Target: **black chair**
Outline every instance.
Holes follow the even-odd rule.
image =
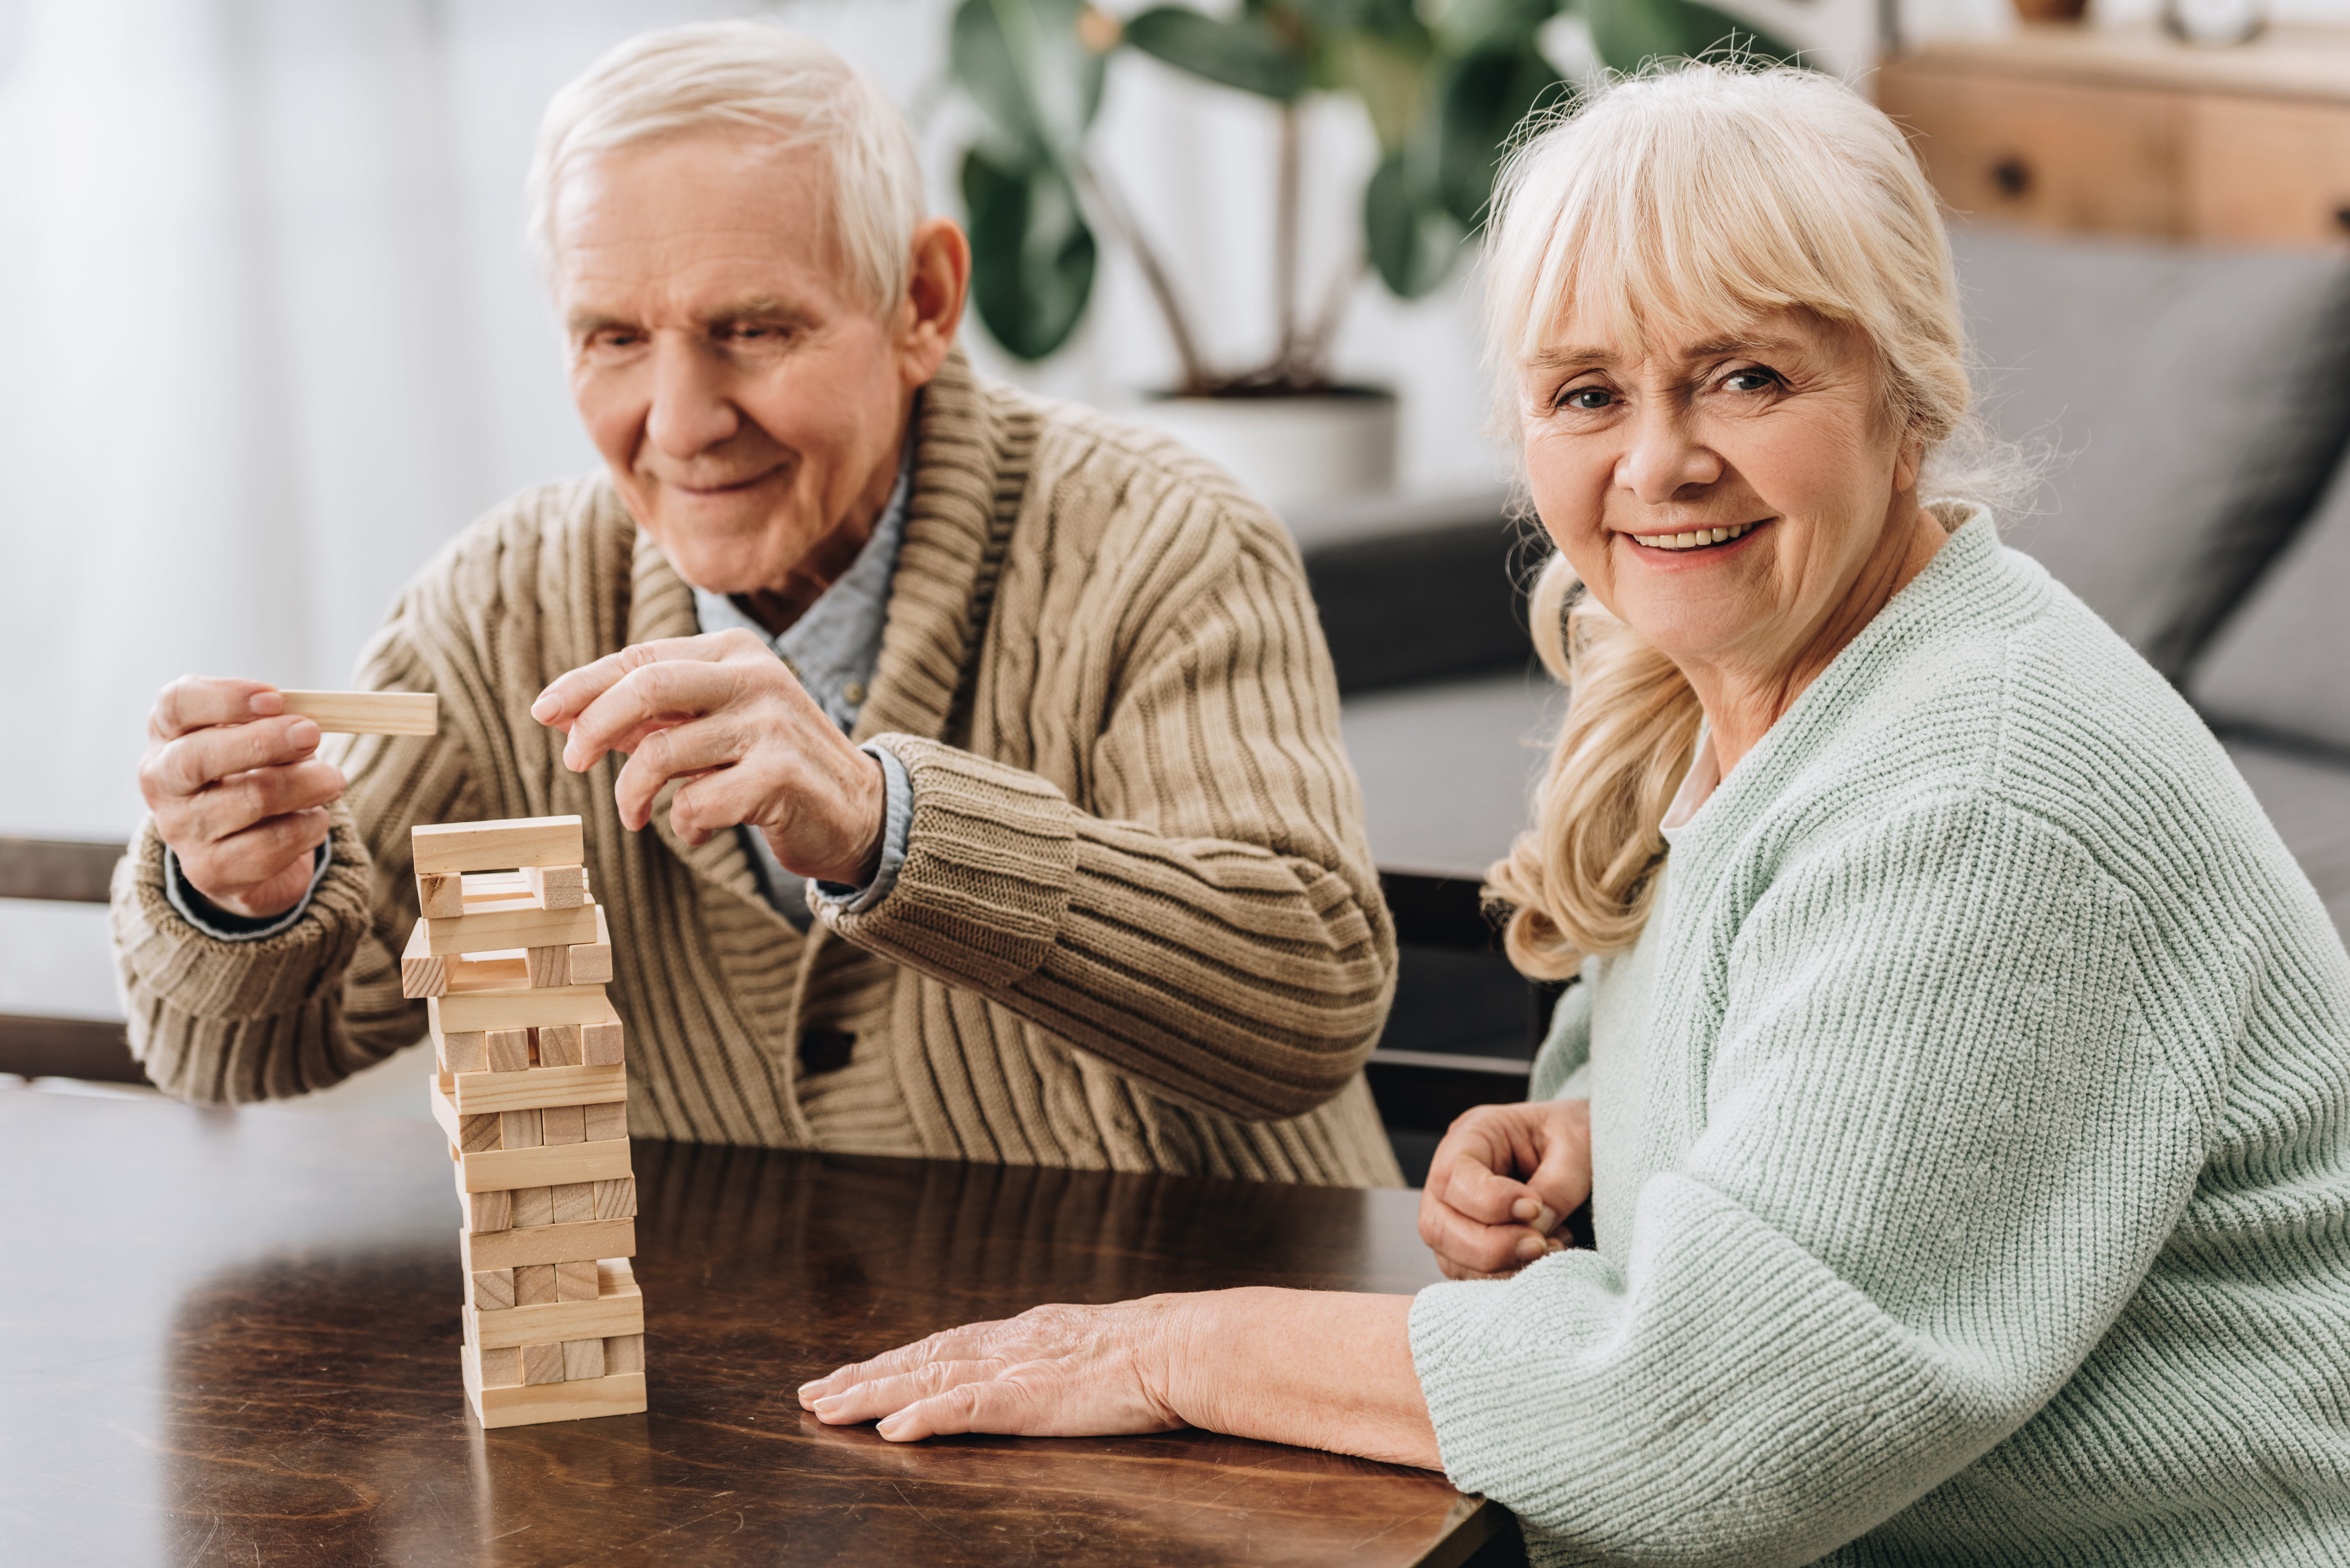
[[[119,1023],[0,1013],[0,1072],[29,1077],[59,1076],[105,1082],[144,1084],[150,1081],[130,1051],[125,1026]],[[105,905],[112,870],[126,850],[124,844],[0,836],[0,898]]]

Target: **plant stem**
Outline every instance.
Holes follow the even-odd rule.
[[[1156,254],[1115,189],[1084,160],[1072,162],[1080,190],[1097,210],[1104,223],[1133,254],[1162,317],[1182,371],[1180,390],[1195,396],[1205,392],[1212,384],[1205,371],[1182,307]]]
[[[1276,349],[1271,368],[1273,379],[1295,382],[1301,379],[1300,351],[1305,347],[1300,340],[1298,317],[1298,259],[1301,192],[1302,126],[1297,101],[1293,99],[1281,104],[1277,174],[1274,264],[1276,312]]]
[[[1352,252],[1333,274],[1319,315],[1300,349],[1300,379],[1306,385],[1326,385],[1330,375],[1328,359],[1330,348],[1364,270],[1364,256],[1359,250]]]

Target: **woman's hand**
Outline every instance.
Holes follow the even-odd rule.
[[[1246,1288],[1149,1297],[1107,1306],[1043,1305],[1012,1319],[952,1329],[809,1383],[798,1390],[801,1405],[829,1425],[879,1419],[879,1435],[897,1442],[964,1431],[1039,1436],[1122,1435],[1164,1431],[1185,1426],[1428,1468],[1440,1467],[1436,1438],[1409,1352],[1409,1296]]]
[[[1419,1231],[1448,1276],[1458,1280],[1507,1275],[1563,1245],[1549,1233],[1589,1196],[1592,1181],[1587,1100],[1562,1100],[1474,1107],[1456,1119],[1435,1151],[1421,1200]]]
[[[337,767],[315,756],[321,731],[308,717],[286,717],[282,694],[265,682],[187,675],[163,689],[150,714],[150,746],[139,770],[140,787],[163,842],[173,850],[187,882],[221,909],[249,918],[273,917],[295,907],[310,885],[317,846],[329,836],[328,805],[344,794],[345,779]]]
[[[617,779],[615,795],[623,824],[636,831],[650,822],[658,793],[672,780],[682,781],[670,806],[671,824],[687,843],[699,845],[719,831],[745,822],[762,827],[783,867],[801,876],[855,886],[869,881],[878,866],[885,830],[886,784],[879,763],[850,742],[769,648],[745,630],[635,644],[556,679],[532,705],[532,717],[567,733],[564,765],[583,772],[610,750],[632,753]]]
[[[799,1403],[828,1425],[879,1420],[879,1434],[893,1441],[911,1441],[940,1434],[976,1432],[1040,1436],[1118,1435],[1165,1431],[1187,1425],[1169,1400],[1166,1374],[1174,1358],[1169,1338],[1186,1297],[1161,1295],[1107,1306],[1048,1305],[1035,1308],[1013,1319],[971,1324],[941,1333],[801,1386]]]

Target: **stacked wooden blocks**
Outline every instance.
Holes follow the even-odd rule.
[[[603,989],[613,974],[608,926],[588,890],[578,816],[419,826],[411,835],[422,913],[401,960],[403,993],[427,1000],[439,1067],[432,1087],[434,1113],[448,1134],[463,1213],[465,1390],[478,1419],[492,1428],[645,1410],[642,1300],[632,1275],[636,1197],[628,1137],[622,1027]]]

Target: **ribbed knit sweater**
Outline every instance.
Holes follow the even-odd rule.
[[[460,535],[403,593],[362,659],[361,686],[438,692],[440,734],[330,742],[351,782],[333,822],[333,864],[302,921],[266,940],[224,944],[192,929],[169,907],[151,823],[117,874],[112,925],[136,1052],[158,1084],[192,1100],[241,1101],[322,1088],[422,1036],[423,1009],[400,998],[396,958],[417,911],[408,834],[419,823],[577,813],[616,952],[612,998],[627,1026],[633,1134],[778,1147],[818,1145],[800,1097],[798,1041],[814,1025],[885,1038],[896,1102],[872,1109],[889,1145],[864,1152],[1362,1185],[1400,1180],[1360,1073],[1390,1000],[1396,952],[1338,732],[1336,683],[1295,548],[1281,525],[1211,465],[1149,432],[978,381],[958,353],[921,399],[910,510],[876,675],[854,735],[885,743],[909,768],[916,804],[906,864],[888,898],[800,936],[762,899],[737,834],[689,847],[670,828],[665,791],[647,832],[623,830],[612,797],[617,758],[576,775],[558,764],[563,737],[529,719],[528,704],[552,678],[630,643],[696,633],[692,594],[600,475],[526,492]],[[830,1116],[826,1147],[858,1146]]]
[[[1596,1251],[1556,1253],[1509,1281],[1435,1285],[1414,1303],[1412,1348],[1451,1478],[1518,1512],[1536,1563],[2301,1564],[2350,1563],[2350,961],[2314,892],[2214,741],[2182,701],[2116,637],[1976,514],[1795,702],[1672,840],[1659,902],[1634,951],[1586,966],[1538,1064],[1536,1095],[1587,1094],[1593,1106]]]

